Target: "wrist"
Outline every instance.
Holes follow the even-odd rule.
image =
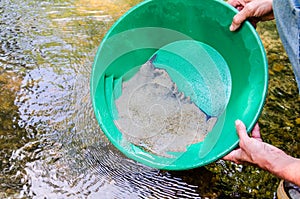
[[[253,163],[257,165],[259,167],[271,173],[280,178],[291,182],[299,186],[300,186],[300,159],[295,158],[286,154],[286,153],[279,149],[271,145],[264,143],[263,148],[264,149],[252,157],[255,159],[253,159]]]
[[[280,172],[285,165],[289,162],[292,157],[288,156],[284,151],[280,150],[280,149],[266,143],[263,143],[263,146],[261,151],[255,155],[254,156],[254,164],[255,164],[261,168],[270,172],[275,173]]]
[[[261,168],[283,179],[286,179],[290,181],[294,181],[295,175],[299,175],[299,172],[296,172],[296,170],[299,170],[300,162],[300,160],[288,155],[283,151],[271,145],[267,144],[264,147],[263,153],[261,153],[257,160],[256,164]]]

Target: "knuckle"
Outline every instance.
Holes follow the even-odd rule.
[[[247,16],[247,17],[251,16],[251,15],[255,10],[255,6],[253,4],[249,3],[250,4],[246,4],[248,5],[244,7],[244,10]]]

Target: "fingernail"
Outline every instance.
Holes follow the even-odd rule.
[[[237,30],[239,26],[238,26],[235,24],[231,24],[229,28],[231,32],[232,31],[236,31]]]
[[[236,120],[235,123],[236,125],[240,125],[241,124],[241,120]]]

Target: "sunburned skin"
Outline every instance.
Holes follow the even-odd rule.
[[[211,131],[217,120],[217,117],[209,117],[203,112],[187,97],[183,93],[178,91],[176,85],[165,70],[156,68],[149,60],[140,69],[130,80],[123,82],[122,89],[122,95],[115,101],[118,112],[118,119],[114,121],[117,127],[123,135],[126,140],[131,143],[155,154],[160,156],[171,157],[167,152],[185,152],[187,147],[192,144],[203,141],[207,133]]]

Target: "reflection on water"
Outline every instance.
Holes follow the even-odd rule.
[[[1,178],[0,197],[4,197],[63,198],[76,198],[80,197],[101,198],[174,197],[185,197],[196,198],[200,195],[196,191],[197,186],[188,184],[181,179],[138,164],[126,158],[111,145],[101,131],[94,117],[89,95],[89,77],[93,59],[101,38],[113,20],[119,16],[120,12],[118,3],[122,2],[122,13],[131,6],[130,2],[106,1],[97,4],[97,1],[66,1],[46,2],[39,2],[25,1],[20,4],[16,1],[1,1],[1,72],[2,95],[1,116]]]
[[[1,0],[0,5],[0,153],[0,198],[100,198],[218,198],[251,197],[270,198],[274,193],[278,179],[269,174],[251,166],[245,167],[219,161],[208,166],[188,171],[176,172],[167,172],[146,167],[126,158],[110,144],[99,128],[94,116],[89,94],[89,83],[90,71],[95,53],[102,38],[110,25],[125,11],[138,2],[138,0],[70,0],[66,1],[58,0],[33,1]],[[264,42],[270,50],[269,59],[277,63],[270,63],[271,80],[269,99],[261,119],[262,131],[267,141],[281,147],[294,156],[299,156],[299,130],[299,99],[289,64],[285,54],[277,56],[282,50],[274,32],[274,25],[270,24],[269,35],[262,35],[267,38],[271,38],[271,42]],[[286,116],[278,116],[276,112]]]

